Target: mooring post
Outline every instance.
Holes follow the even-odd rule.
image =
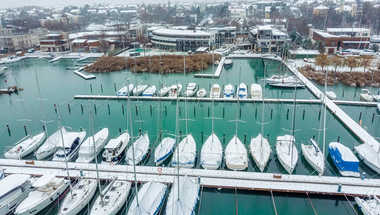
[[[342,97],[344,97],[345,91],[346,90],[343,90]]]
[[[119,134],[121,134],[121,128],[119,128]]]
[[[41,126],[43,127],[43,131],[47,131],[45,129],[45,125]]]
[[[194,118],[196,115],[196,109],[194,105]]]
[[[244,144],[246,144],[246,140],[247,134],[245,132],[244,139]]]
[[[101,83],[101,91],[103,94],[103,88]]]
[[[83,115],[83,105],[81,103],[81,111]]]
[[[225,116],[225,107],[223,107],[223,119]]]
[[[355,99],[357,91],[355,90],[354,97]]]
[[[257,108],[255,108],[255,119],[257,119]]]
[[[83,130],[81,126],[80,129],[81,133]]]
[[[54,108],[56,113],[57,113],[57,108],[56,104],[54,104]]]
[[[362,112],[360,112],[359,119],[360,122],[362,116]]]
[[[289,109],[287,109],[287,116],[286,114],[287,118],[288,120],[289,113]]]
[[[241,106],[239,109],[239,118],[241,118]]]
[[[313,135],[313,140],[315,140],[315,135]]]
[[[319,113],[318,120],[320,120],[321,114],[321,110],[319,110]]]
[[[96,104],[94,104],[95,115],[96,114],[97,114]]]
[[[107,107],[108,105],[108,112],[110,116],[110,107],[108,103]]]
[[[273,113],[273,109],[271,109],[271,118],[272,120]]]
[[[137,104],[135,107],[136,111],[136,115],[138,115],[138,109]]]
[[[340,136],[338,136],[337,141],[338,143],[340,140]]]
[[[210,117],[210,107],[208,107],[208,117]]]
[[[303,111],[303,119],[302,117],[303,121],[305,117],[305,108]]]
[[[375,113],[373,113],[372,122],[373,123],[375,115]]]
[[[201,133],[201,142],[203,145],[203,130]]]
[[[180,142],[182,139],[182,131],[180,131]]]
[[[8,132],[10,132],[10,128],[8,124],[6,124],[6,125]]]
[[[225,144],[225,132],[223,132],[223,144]]]
[[[24,124],[23,128],[24,126],[25,136],[27,136],[27,130],[25,125]]]
[[[122,113],[124,116],[124,105],[122,105]]]
[[[70,114],[71,113],[70,104],[68,104],[68,108]]]
[[[152,105],[150,105],[150,114],[152,117]]]
[[[116,93],[116,83],[114,83],[114,89]]]
[[[92,93],[92,84],[90,84],[90,89]]]
[[[165,116],[167,116],[167,106],[165,106]]]
[[[269,142],[269,132],[267,135],[267,139]]]

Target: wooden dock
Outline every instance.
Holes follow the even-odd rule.
[[[192,169],[180,169],[179,176],[187,176],[199,180],[202,186],[215,188],[238,189],[268,191],[303,193],[310,193],[334,195],[343,195],[364,196],[374,193],[380,193],[380,179],[365,179],[345,177],[315,176],[252,172],[240,171],[218,170]],[[16,160],[0,159],[0,164],[5,170],[5,174],[28,174],[36,176],[40,176],[47,173],[52,173],[61,177],[67,177],[65,163],[61,162],[45,161],[34,161]],[[177,168],[168,167],[136,166],[137,180],[139,182],[155,181],[172,184],[177,174]],[[134,181],[133,170],[133,166],[120,165],[112,166],[108,164],[99,164],[99,174],[101,179],[105,180],[115,176],[122,180]],[[96,178],[96,168],[95,164],[68,163],[71,178],[80,178],[82,173],[85,178]]]

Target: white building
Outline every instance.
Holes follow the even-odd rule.
[[[234,19],[238,19],[245,18],[247,13],[245,9],[230,9],[230,18]]]
[[[259,49],[256,51],[265,53],[268,52],[268,53],[275,52],[279,52],[280,50],[281,45],[287,40],[287,34],[272,27],[267,25],[262,26],[258,25],[253,28],[250,32],[250,36],[255,46],[255,50]]]

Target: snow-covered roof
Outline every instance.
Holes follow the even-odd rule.
[[[370,31],[369,29],[363,28],[327,28],[325,29],[329,32],[361,32]]]
[[[276,29],[273,29],[272,27],[272,35],[277,36],[286,36],[287,34]]]
[[[271,30],[273,29],[269,26],[265,25],[258,25],[255,27],[259,30]]]
[[[50,33],[52,34],[47,34],[46,37],[53,37],[60,36],[63,34]]]
[[[331,34],[326,32],[320,31],[313,31],[316,33],[322,36],[323,37],[339,37],[339,36]]]
[[[73,43],[84,43],[88,40],[86,39],[76,39],[71,42]]]
[[[329,8],[323,5],[321,5],[314,8],[316,10],[328,9],[326,10],[330,9]]]
[[[20,186],[31,177],[29,175],[17,174],[13,174],[6,177],[0,181],[0,188],[1,186],[0,193],[0,197],[1,197],[6,194],[10,191],[16,187]]]
[[[177,36],[175,35],[182,36],[211,36],[211,34],[206,32],[200,31],[186,30],[182,30],[164,29],[158,29],[152,32],[155,33],[165,35],[172,35]]]

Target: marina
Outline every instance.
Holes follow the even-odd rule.
[[[116,136],[123,130],[128,129],[126,96],[116,96],[117,89],[125,83],[125,77],[131,77],[132,82],[146,85],[164,83],[171,87],[178,80],[183,86],[179,98],[179,116],[183,119],[186,113],[184,101],[186,100],[189,120],[189,130],[195,140],[198,150],[194,168],[190,169],[179,169],[180,177],[189,176],[194,182],[199,180],[201,188],[199,195],[201,206],[195,210],[203,214],[221,213],[223,210],[233,214],[236,206],[242,214],[251,207],[242,202],[242,195],[253,201],[266,201],[263,205],[254,204],[256,211],[264,212],[273,210],[273,199],[278,210],[286,206],[289,198],[293,202],[308,200],[300,205],[300,212],[307,215],[310,204],[307,195],[312,194],[311,199],[319,214],[324,212],[322,202],[329,204],[335,201],[340,203],[330,209],[338,214],[356,214],[349,205],[355,203],[353,196],[365,196],[374,191],[378,192],[379,177],[373,171],[363,164],[359,165],[360,172],[365,174],[359,178],[341,177],[326,153],[326,172],[320,177],[301,156],[292,175],[288,175],[280,165],[276,156],[273,152],[263,173],[260,173],[250,154],[247,168],[243,171],[228,171],[224,159],[218,170],[208,170],[202,169],[199,157],[201,149],[211,131],[211,120],[203,120],[212,116],[212,99],[208,96],[200,98],[196,97],[182,97],[188,83],[195,83],[206,90],[208,95],[211,85],[216,82],[221,86],[231,83],[236,88],[239,84],[231,69],[236,73],[240,63],[246,69],[243,75],[249,91],[251,83],[261,83],[262,75],[259,68],[251,67],[262,64],[259,60],[234,59],[234,64],[225,70],[217,80],[194,78],[194,74],[174,74],[166,75],[134,74],[130,71],[105,74],[98,74],[96,79],[89,80],[79,79],[67,72],[66,67],[72,66],[73,62],[68,59],[62,59],[54,65],[43,59],[29,59],[24,62],[25,68],[11,68],[15,73],[6,72],[5,76],[10,83],[14,76],[25,90],[21,92],[30,100],[35,96],[33,90],[35,83],[25,84],[28,77],[27,71],[31,69],[32,64],[40,65],[39,74],[42,78],[42,98],[46,96],[49,100],[43,102],[46,109],[48,120],[56,120],[56,111],[60,112],[64,125],[68,125],[76,131],[82,128],[88,130],[88,100],[91,100],[95,121],[95,128],[109,128],[109,139]],[[288,127],[291,119],[290,105],[294,102],[293,90],[272,89],[265,85],[265,99],[253,98],[239,99],[240,107],[236,105],[237,98],[215,98],[215,123],[215,132],[224,150],[232,137],[236,135],[234,123],[227,122],[237,118],[247,122],[239,125],[237,136],[247,149],[251,138],[257,136],[262,127],[255,122],[269,122],[263,136],[269,139],[269,144],[273,147],[277,134],[289,134],[281,129]],[[136,166],[137,182],[141,183],[153,181],[172,184],[177,173],[177,169],[171,166],[172,159],[167,159],[157,167],[153,155],[160,139],[158,129],[165,133],[174,133],[176,97],[144,96],[130,96],[132,103],[131,112],[135,127],[142,123],[149,136],[152,152]],[[319,124],[321,100],[307,89],[299,89],[297,93],[297,125],[304,130],[295,133],[296,141],[295,146],[300,150],[300,142],[307,140],[317,133],[309,130]],[[0,166],[4,167],[6,174],[21,173],[39,176],[52,172],[60,177],[67,177],[65,163],[49,161],[34,161],[34,155],[29,155],[26,160],[16,161],[1,159]],[[361,102],[357,100],[343,100],[340,95],[338,100],[332,101],[346,112],[349,117],[359,117],[359,112],[363,112],[360,117],[364,125],[371,125],[372,111],[376,112],[376,103]],[[328,132],[327,141],[338,141],[347,145],[351,150],[359,138],[345,127],[330,111],[327,116]],[[127,166],[122,163],[118,165],[99,164],[99,173],[102,181],[106,181],[113,176],[117,176],[119,180],[127,180],[133,182],[133,166]],[[6,143],[16,142],[24,135],[23,124],[10,116],[1,114],[1,121],[9,124],[9,130],[4,125],[0,129]],[[70,176],[73,180],[79,178],[82,174],[87,178],[96,179],[96,171],[95,164],[68,163]],[[5,96],[0,99],[5,104],[4,108],[14,113],[21,111],[19,103],[11,104]],[[211,204],[217,199],[227,205],[211,212],[207,204]],[[66,91],[59,93],[61,97],[56,97],[53,92],[45,89],[50,86],[55,86]],[[42,126],[37,120],[32,124],[32,130],[40,131]],[[57,130],[56,121],[48,125],[50,134]],[[185,123],[180,121],[179,129],[182,133],[182,140],[185,136]],[[275,73],[279,64],[269,66],[269,73]],[[32,111],[27,107],[28,114],[35,118],[42,118]],[[39,109],[36,101],[28,101],[33,108]],[[373,135],[376,130],[372,125],[367,132]],[[59,81],[47,82],[58,76],[63,78]],[[136,128],[131,136],[138,137],[139,132]],[[261,114],[263,105],[266,110],[262,121]],[[374,125],[379,122],[377,115],[372,121]],[[347,206],[350,210],[338,211]],[[346,95],[353,92],[346,89]],[[160,113],[162,120],[157,120]],[[366,109],[372,110],[367,114]],[[56,71],[51,73],[53,67]]]

